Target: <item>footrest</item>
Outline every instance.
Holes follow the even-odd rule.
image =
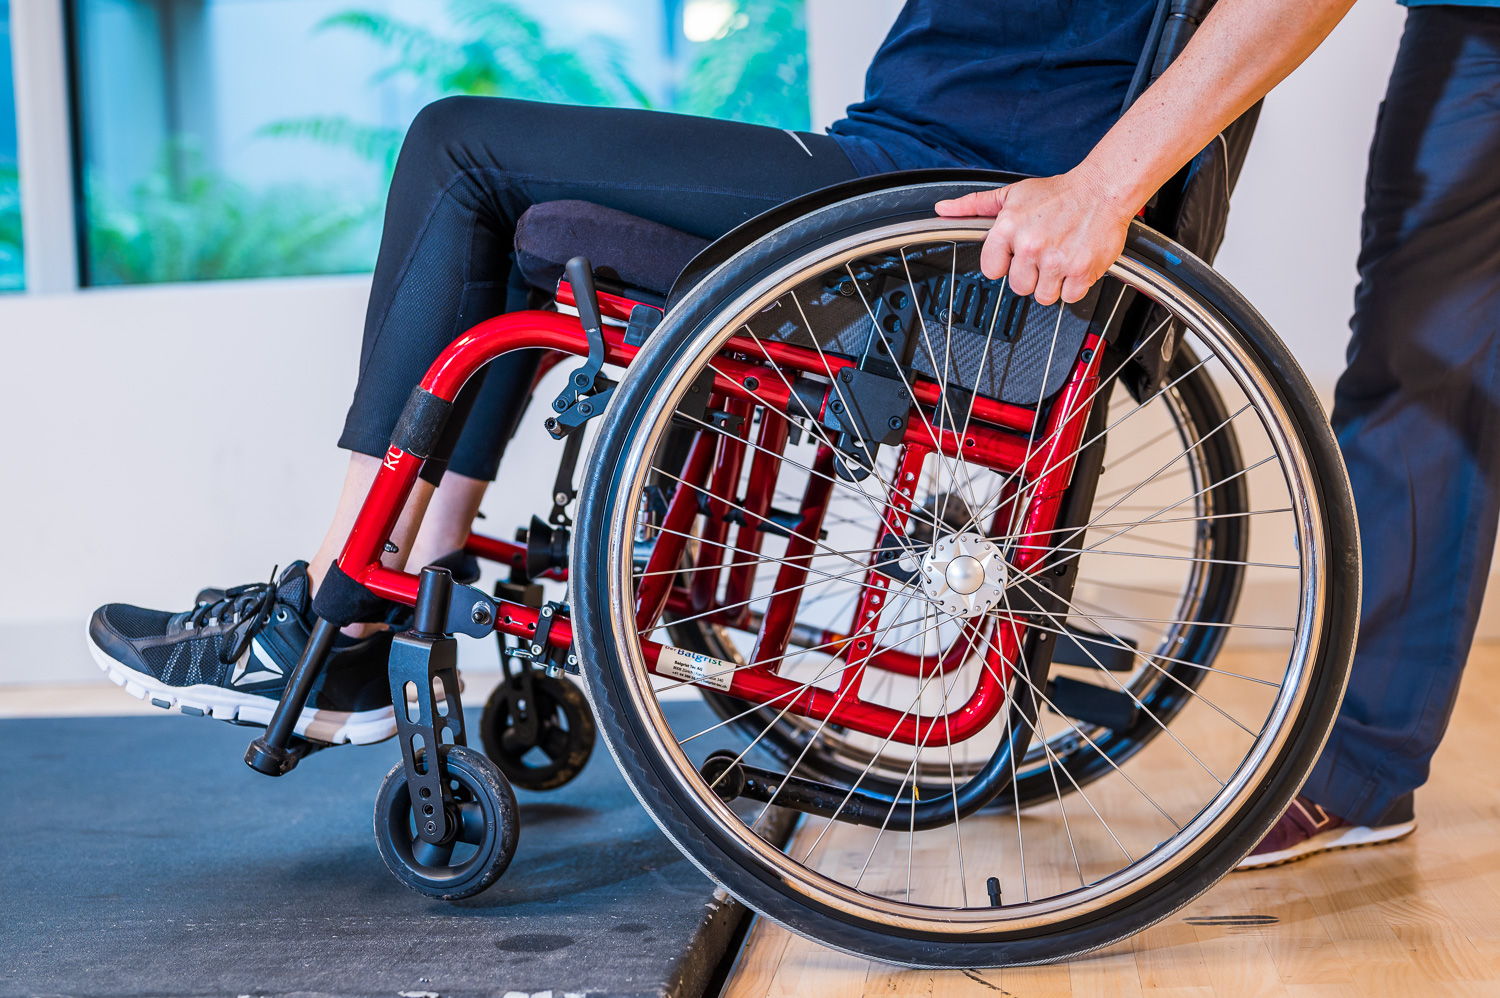
[[[1056,677],[1047,682],[1047,697],[1057,713],[1075,720],[1117,731],[1129,729],[1139,717],[1139,708],[1131,696],[1119,689],[1113,689],[1063,677]]]
[[[1101,668],[1113,672],[1130,672],[1134,670],[1137,643],[1131,639],[1098,633],[1067,625],[1063,628],[1066,633],[1058,635],[1052,659],[1052,663],[1087,668]]]

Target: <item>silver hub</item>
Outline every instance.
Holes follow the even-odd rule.
[[[967,531],[938,539],[922,561],[922,585],[927,595],[947,613],[967,619],[974,618],[994,608],[1001,600],[1007,577],[1006,564],[998,546],[976,532]]]

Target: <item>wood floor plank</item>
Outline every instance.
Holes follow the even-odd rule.
[[[1075,998],[1144,998],[1133,952],[1127,947],[1116,946],[1102,952],[1072,962],[1068,965],[1071,995]]]
[[[757,915],[731,973],[724,995],[736,998],[764,998],[771,993],[772,984],[781,968],[786,948],[795,937]]]
[[[899,969],[840,955],[762,921],[754,930],[725,994],[738,998],[860,998],[867,995],[1010,998],[1237,998],[1256,995],[1290,998],[1500,997],[1500,768],[1487,765],[1500,749],[1500,644],[1476,647],[1460,701],[1429,783],[1417,794],[1418,831],[1404,842],[1326,855],[1268,870],[1232,874],[1187,909],[1130,940],[1063,966],[937,973]],[[1032,847],[1032,830],[1061,833],[1063,812],[1055,802],[1025,812],[1028,874],[1035,884],[1078,882],[1070,850]],[[980,871],[1000,868],[999,852],[1015,846],[1015,818],[990,819],[988,837],[964,834],[971,896],[983,888]],[[836,826],[818,850],[822,869],[859,869],[875,840],[870,830]],[[1066,815],[1080,852],[1118,850],[1077,794],[1066,797]],[[891,861],[868,888],[893,897],[905,890],[907,838],[894,836],[878,855]],[[1153,763],[1171,777],[1150,789],[1171,807],[1171,781],[1201,779],[1202,770],[1155,743]],[[1139,801],[1139,792],[1114,775],[1086,788],[1095,805]],[[916,880],[939,876],[951,864],[940,852],[920,845],[910,859]],[[1250,673],[1257,667],[1253,654],[1235,653],[1223,665]],[[1121,830],[1127,848],[1150,837],[1154,828]],[[1254,921],[1225,924],[1237,916],[1255,916]],[[1005,897],[1022,887],[1006,881]]]

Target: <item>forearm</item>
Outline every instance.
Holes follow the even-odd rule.
[[[1353,4],[1353,0],[1219,0],[1179,57],[1102,138],[1078,169],[1091,177],[1102,195],[1134,214],[1175,172],[1225,127],[1278,84],[1322,42]]]

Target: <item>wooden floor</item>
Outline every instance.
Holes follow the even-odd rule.
[[[1147,998],[1426,996],[1433,995],[1500,996],[1500,645],[1485,645],[1475,649],[1451,728],[1434,764],[1433,778],[1417,795],[1418,832],[1403,842],[1323,855],[1278,868],[1232,874],[1191,906],[1135,938],[1070,964],[1025,969],[940,972],[903,970],[834,952],[758,919],[723,992],[727,998],[798,995],[813,998],[855,998],[868,995],[1079,996],[1139,996]]]

